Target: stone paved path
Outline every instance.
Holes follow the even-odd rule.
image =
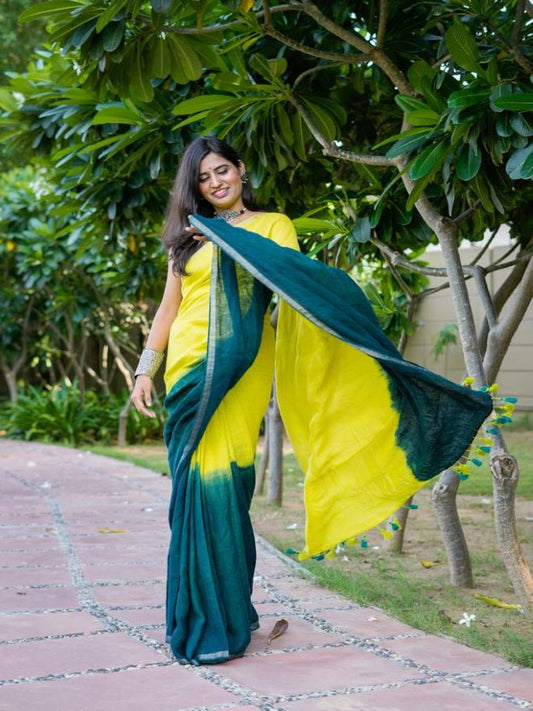
[[[244,658],[212,667],[181,666],[172,659],[163,637],[164,572],[167,537],[166,513],[169,479],[131,464],[56,446],[0,440],[0,693],[0,711],[226,711],[320,711],[378,710],[500,711],[533,708],[533,669],[521,669],[501,659],[410,628],[375,609],[360,607],[299,577],[297,564],[286,560],[260,539],[254,598],[262,622]],[[267,636],[277,619],[289,620],[288,632],[267,646]]]

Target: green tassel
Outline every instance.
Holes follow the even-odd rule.
[[[470,461],[476,466],[478,467],[482,466],[483,462],[481,460],[474,458],[473,457]]]

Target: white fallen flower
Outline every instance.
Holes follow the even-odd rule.
[[[463,612],[463,617],[459,620],[459,624],[463,624],[467,627],[470,627],[472,622],[476,620],[476,615],[474,614],[470,614],[466,612]]]

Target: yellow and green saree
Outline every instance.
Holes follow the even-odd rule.
[[[168,565],[167,606],[167,635],[176,658],[195,663],[217,663],[242,655],[259,620],[251,602],[255,547],[248,511],[254,486],[254,458],[260,423],[268,401],[275,357],[278,399],[286,428],[305,475],[306,547],[301,557],[317,556],[380,523],[430,478],[458,460],[493,407],[489,394],[468,390],[403,359],[385,335],[361,290],[346,274],[301,255],[290,220],[284,216],[266,212],[234,227],[220,220],[194,216],[190,222],[211,239],[189,261],[183,283],[183,302],[170,334],[166,374],[168,419],[165,432],[173,483],[169,515],[171,531]],[[275,350],[268,309],[272,291],[282,297]]]

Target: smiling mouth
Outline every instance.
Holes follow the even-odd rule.
[[[213,192],[213,196],[216,198],[221,198],[225,197],[228,193],[229,192],[229,188],[224,188]]]

